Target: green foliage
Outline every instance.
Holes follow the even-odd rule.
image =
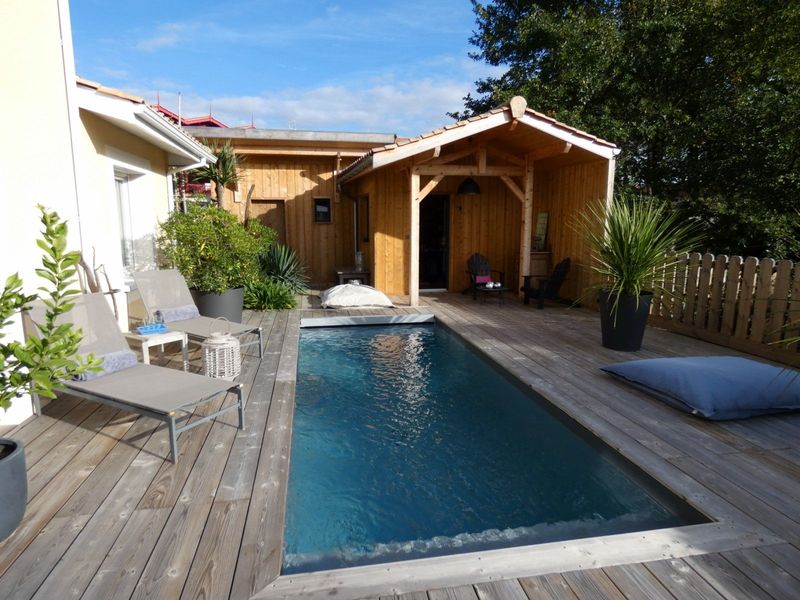
[[[294,250],[287,246],[278,244],[274,244],[258,257],[262,274],[266,279],[282,283],[293,293],[303,293],[308,285],[307,269],[298,258]]]
[[[723,2],[686,2],[682,0],[496,0],[485,4],[473,1],[478,26],[470,41],[477,49],[472,58],[503,68],[502,74],[477,81],[477,97],[465,97],[466,112],[452,115],[460,118],[489,109],[518,94],[525,96],[533,108],[620,145],[623,151],[618,160],[618,188],[629,187],[667,200],[706,225],[710,251],[794,258],[800,257],[800,217],[795,209],[800,191],[800,38],[800,3],[789,0],[769,2],[730,0]]]
[[[282,282],[265,279],[249,283],[245,288],[244,299],[244,304],[245,308],[256,310],[266,310],[270,309],[277,310],[294,308],[297,303],[296,294]]]
[[[612,314],[616,314],[620,296],[638,296],[643,291],[664,290],[664,272],[669,273],[679,256],[683,255],[699,241],[697,226],[678,213],[669,209],[666,204],[653,199],[622,194],[617,196],[607,209],[604,204],[595,205],[584,214],[579,226],[584,233],[592,251],[593,264],[592,269],[601,276],[602,282],[595,287],[608,288],[613,299]]]
[[[215,183],[217,203],[221,203],[225,187],[232,185],[240,180],[239,165],[246,160],[244,156],[236,154],[230,141],[226,141],[221,145],[203,140],[204,144],[208,145],[218,161],[195,170],[190,173],[191,180],[195,181]]]
[[[231,288],[241,287],[259,277],[258,255],[275,240],[275,232],[259,223],[246,229],[235,216],[215,206],[190,206],[185,213],[174,211],[162,226],[162,232],[158,239],[158,246],[163,261],[176,267],[185,277],[189,287],[205,292],[222,292]]]
[[[0,297],[0,339],[5,337],[1,330],[11,323],[11,317],[19,311],[24,310],[39,297],[46,306],[44,323],[36,323],[38,336],[31,336],[23,343],[13,341],[0,344],[0,406],[7,410],[13,399],[27,393],[53,398],[56,382],[98,367],[100,363],[91,356],[81,358],[75,357],[81,338],[81,332],[68,323],[56,324],[56,318],[72,309],[71,297],[81,292],[73,287],[76,282],[76,269],[81,253],[66,251],[68,227],[55,212],[50,212],[40,206],[41,222],[44,227],[41,239],[36,242],[43,252],[42,267],[35,271],[47,283],[37,289],[43,294],[28,295],[22,294],[22,282],[16,273],[8,277]]]

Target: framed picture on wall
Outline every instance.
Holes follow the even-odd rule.
[[[537,217],[533,240],[532,249],[536,251],[544,251],[546,247],[547,237],[547,233],[549,214],[548,212],[538,212]]]

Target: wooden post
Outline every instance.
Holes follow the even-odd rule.
[[[533,161],[528,160],[526,164],[524,188],[524,201],[522,207],[522,215],[519,268],[517,289],[519,297],[523,297],[523,292],[519,291],[523,283],[523,276],[529,274],[530,264],[531,237],[532,229],[533,197],[533,184],[534,172]]]
[[[410,306],[414,307],[419,305],[419,204],[420,176],[412,172],[410,184],[410,208],[411,212],[410,219],[409,284],[409,300]]]

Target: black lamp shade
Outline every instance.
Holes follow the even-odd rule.
[[[457,195],[480,195],[480,188],[476,181],[473,178],[469,177],[462,181],[459,185],[457,189]]]

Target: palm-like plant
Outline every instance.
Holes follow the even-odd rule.
[[[592,270],[599,274],[601,281],[594,287],[608,290],[612,306],[612,314],[616,315],[621,297],[626,296],[638,297],[644,291],[664,290],[664,274],[677,264],[680,256],[684,255],[699,243],[700,235],[696,224],[685,221],[679,213],[671,211],[665,203],[656,199],[622,193],[618,195],[609,205],[599,204],[591,207],[582,220],[581,227],[591,248],[593,261]]]
[[[272,244],[267,251],[258,256],[262,275],[267,279],[282,283],[293,293],[301,293],[305,291],[309,282],[306,268],[299,259],[293,249],[287,246],[279,244]]]
[[[239,168],[246,158],[236,153],[230,141],[226,141],[221,145],[213,143],[210,144],[204,140],[218,160],[213,164],[209,164],[193,171],[192,178],[196,180],[207,180],[214,183],[217,203],[221,208],[224,188],[237,182],[241,179]]]

